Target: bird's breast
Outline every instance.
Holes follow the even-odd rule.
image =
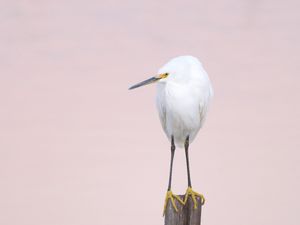
[[[197,133],[201,126],[201,120],[199,110],[200,101],[199,94],[196,89],[189,89],[185,87],[181,87],[177,85],[168,84],[159,88],[157,92],[157,104],[161,122],[165,132],[170,140],[172,135],[173,135],[177,144],[177,146],[182,147],[185,140],[188,135],[192,141]]]

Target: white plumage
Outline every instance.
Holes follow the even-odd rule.
[[[160,79],[157,85],[157,91],[156,102],[159,115],[162,126],[170,142],[172,134],[174,137],[175,145],[182,148],[188,135],[190,143],[193,141],[199,130],[202,126],[204,122],[210,101],[213,95],[213,92],[209,78],[202,65],[197,58],[190,56],[181,56],[171,60],[160,69],[158,73],[162,74],[166,73],[170,74],[164,79]]]
[[[192,56],[180,56],[171,60],[162,67],[158,72],[159,75],[139,83],[129,88],[132,89],[152,83],[157,82],[157,89],[156,102],[159,115],[162,126],[166,134],[170,141],[172,136],[174,137],[175,146],[183,148],[186,138],[189,137],[189,144],[193,141],[199,130],[202,126],[206,117],[209,104],[213,95],[213,92],[209,78],[207,74],[199,60]]]

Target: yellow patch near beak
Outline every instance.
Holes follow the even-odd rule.
[[[169,74],[168,73],[165,73],[161,74],[157,77],[160,79],[162,79],[168,77]]]

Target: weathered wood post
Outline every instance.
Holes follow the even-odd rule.
[[[170,202],[172,201],[168,201],[168,202],[165,213],[165,225],[200,225],[201,223],[201,213],[202,207],[201,198],[197,196],[196,195],[197,205],[198,205],[197,209],[194,209],[194,204],[190,196],[189,195],[187,203],[184,206],[175,199],[175,203],[177,207],[178,211],[177,213]],[[183,200],[185,196],[183,195],[179,195],[179,197]]]

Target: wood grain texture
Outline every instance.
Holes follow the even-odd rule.
[[[184,205],[180,204],[176,199],[175,202],[178,209],[178,212],[176,212],[172,205],[170,201],[168,202],[165,214],[165,225],[200,225],[201,223],[201,214],[202,208],[201,201],[200,197],[196,197],[197,202],[198,204],[198,208],[194,210],[194,205],[192,200],[190,196],[187,203],[183,206]],[[180,199],[184,199],[184,195],[179,195]]]

